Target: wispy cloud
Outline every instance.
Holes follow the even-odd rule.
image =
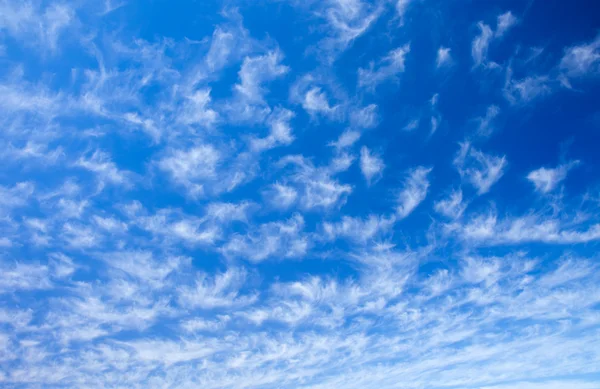
[[[594,388],[600,364],[600,276],[597,253],[600,231],[594,124],[599,55],[597,38],[580,23],[549,42],[539,37],[557,35],[549,26],[531,21],[543,19],[547,4],[509,10],[497,3],[480,2],[466,15],[457,4],[436,4],[423,0],[296,0],[220,8],[206,2],[180,4],[174,24],[172,4],[154,1],[143,21],[132,1],[58,2],[0,0],[0,366],[0,387],[150,387],[353,389],[392,388]],[[576,19],[590,9],[569,3],[569,14]]]
[[[545,168],[543,167],[532,171],[527,175],[527,179],[533,184],[536,190],[542,193],[548,193],[554,190],[566,177],[568,172],[573,168],[579,164],[579,161],[573,161],[559,166],[555,168]]]
[[[571,77],[581,77],[581,76],[598,74],[600,71],[600,35],[593,40],[586,44],[577,45],[567,48],[560,62],[559,67]]]
[[[428,175],[432,170],[432,168],[418,167],[408,172],[403,188],[398,195],[398,204],[396,210],[399,219],[403,219],[412,213],[419,204],[426,198],[429,185]]]
[[[493,32],[491,28],[487,25],[482,22],[478,22],[478,27],[480,31],[479,35],[474,38],[472,45],[471,52],[475,66],[479,66],[483,64],[487,61],[488,50],[490,43],[493,38]]]
[[[454,160],[454,164],[461,176],[476,188],[479,195],[487,193],[496,182],[503,176],[507,163],[505,156],[501,156],[503,157],[486,154],[472,147],[468,141],[460,144],[460,148]]]
[[[380,177],[385,167],[385,165],[380,157],[372,153],[366,146],[362,146],[360,153],[360,167],[363,174],[366,180],[368,185],[370,185],[374,179]]]
[[[437,68],[441,68],[446,66],[450,66],[453,62],[451,54],[451,48],[440,46],[437,51],[436,62],[436,66]]]
[[[406,57],[410,51],[410,45],[406,44],[391,51],[376,63],[372,61],[368,68],[360,68],[358,71],[358,86],[373,90],[380,84],[388,79],[395,79],[398,74],[404,72],[405,68],[405,63]]]

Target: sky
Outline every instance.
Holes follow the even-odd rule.
[[[600,389],[600,5],[597,1],[527,0],[296,0],[216,1],[116,0],[90,1],[0,0],[0,388],[402,389]]]

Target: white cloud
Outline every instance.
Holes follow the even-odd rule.
[[[198,84],[202,84],[216,79],[221,71],[239,61],[247,55],[259,47],[259,43],[250,38],[249,33],[243,26],[241,16],[236,12],[224,11],[223,15],[228,20],[215,28],[210,39],[210,45],[206,54],[202,61],[193,68],[189,75],[189,90],[193,90]]]
[[[50,289],[52,286],[49,276],[49,269],[45,265],[30,263],[22,263],[18,262],[11,264],[7,262],[0,263],[0,293],[13,293],[25,290]]]
[[[454,164],[460,175],[476,188],[479,195],[487,193],[494,184],[503,176],[507,164],[505,156],[500,157],[486,154],[472,147],[469,142],[463,142],[454,160]]]
[[[254,44],[248,36],[248,31],[244,29],[239,20],[235,21],[231,25],[219,26],[214,30],[211,40],[211,44],[205,58],[205,62],[210,72],[216,72],[224,68],[236,59],[240,58],[248,52]]]
[[[38,116],[51,118],[58,115],[58,110],[64,105],[64,98],[62,94],[50,92],[42,85],[32,85],[23,80],[19,74],[18,76],[13,76],[13,82],[5,84],[0,84],[0,108],[12,114],[16,113],[25,112]]]
[[[207,320],[200,318],[196,318],[187,320],[181,323],[181,327],[186,331],[192,333],[196,333],[200,331],[216,332],[221,330],[225,327],[227,322],[230,320],[230,316],[224,315],[220,315],[218,320]]]
[[[318,112],[322,112],[326,114],[330,113],[333,109],[329,104],[326,94],[318,87],[314,87],[306,92],[302,105],[305,110],[312,114]]]
[[[405,60],[407,55],[410,51],[410,44],[406,44],[393,50],[392,50],[385,56],[378,61],[376,66],[374,62],[371,62],[369,68],[360,68],[358,71],[358,86],[373,90],[380,84],[388,79],[395,79],[398,74],[404,72],[405,68]]]
[[[333,121],[340,121],[344,120],[347,113],[348,103],[343,93],[332,77],[326,73],[316,72],[301,76],[290,88],[290,99],[293,103],[301,105],[306,112],[310,115],[311,119],[316,119],[323,117]]]
[[[455,219],[461,217],[465,210],[467,206],[463,201],[463,194],[461,189],[451,192],[448,198],[437,201],[434,205],[435,211],[449,218]]]
[[[159,240],[164,247],[183,243],[193,246],[202,246],[211,245],[221,238],[223,228],[232,221],[244,221],[249,204],[243,203],[237,205],[224,203],[212,203],[207,206],[206,214],[202,217],[191,216],[175,209],[161,209],[154,213],[148,213],[138,202],[134,202],[129,208],[128,215],[131,224],[153,234],[154,239]],[[224,212],[229,213],[224,216]]]
[[[370,104],[366,106],[356,109],[352,109],[350,113],[350,123],[353,128],[360,129],[369,129],[374,128],[379,124],[378,106],[375,104]]]
[[[432,134],[437,131],[437,129],[440,124],[440,118],[437,116],[432,116],[430,120],[431,128],[431,132]]]
[[[33,193],[35,188],[33,183],[29,182],[22,182],[15,184],[12,188],[8,187],[0,186],[0,211],[9,211],[13,208],[18,207],[25,206]]]
[[[561,389],[565,388],[584,389],[599,389],[600,385],[596,383],[582,380],[574,380],[565,379],[561,380],[544,380],[541,382],[521,381],[510,384],[503,384],[479,387],[479,389]]]
[[[338,173],[347,171],[352,165],[355,159],[354,156],[346,152],[340,152],[333,156],[327,168],[328,173],[333,175]]]
[[[437,130],[442,120],[442,116],[437,107],[438,102],[439,98],[439,94],[437,93],[432,96],[429,102],[430,102],[430,115],[431,113],[430,122],[430,134],[434,134]]]
[[[28,2],[0,1],[0,30],[5,30],[24,43],[40,49],[42,53],[49,52],[54,52],[57,48],[59,39],[73,22],[75,18],[75,13],[73,9],[65,4],[53,4],[41,9]]]
[[[244,235],[238,234],[231,236],[228,242],[223,246],[221,250],[224,255],[232,257],[238,257],[253,262],[260,262],[274,257],[275,259],[296,258],[300,258],[304,256],[309,248],[310,242],[303,232],[304,226],[304,218],[297,213],[289,219],[281,222],[270,222],[258,226]]]
[[[99,15],[114,8],[115,2],[79,3],[64,27],[59,16],[44,16],[48,2],[0,2],[0,9],[19,10],[25,14],[0,14],[0,34],[6,41],[5,63],[11,68],[0,85],[2,181],[0,188],[0,353],[0,386],[21,387],[275,388],[332,389],[415,388],[593,388],[600,363],[600,273],[594,250],[600,239],[598,205],[593,182],[545,199],[522,195],[513,202],[501,196],[477,198],[444,174],[454,166],[434,166],[443,193],[433,184],[430,167],[411,168],[389,204],[390,189],[381,185],[367,190],[356,181],[398,174],[398,164],[443,157],[464,128],[435,141],[426,133],[393,133],[394,124],[433,131],[441,122],[437,94],[414,111],[392,109],[400,102],[350,86],[356,63],[369,63],[373,41],[395,29],[407,2],[394,0],[292,0],[293,5],[308,10],[308,17],[277,6],[264,14],[295,17],[280,21],[301,33],[293,40],[281,40],[282,48],[294,50],[284,66],[275,30],[259,32],[261,40],[253,39],[241,23],[240,10],[224,9],[220,15],[203,15],[201,19],[227,19],[205,38],[152,35],[152,43],[137,39],[128,31],[104,27],[128,22],[132,9]],[[455,161],[463,182],[481,193],[488,191],[506,170],[505,157],[486,154],[465,142]],[[515,175],[530,176],[533,189],[558,193],[573,162],[525,172],[515,159]],[[447,123],[449,129],[465,118],[482,133],[490,132],[498,115],[483,87],[480,113],[457,108]],[[552,90],[562,78],[596,74],[593,48],[580,71],[557,65],[538,81]],[[517,103],[533,101],[535,73],[524,73],[515,81],[510,72],[506,89]],[[31,57],[30,51],[53,34],[57,36],[54,56]],[[404,144],[382,156],[362,144]],[[508,35],[501,16],[489,47]],[[384,74],[393,61],[375,60],[371,74]],[[326,60],[311,58],[310,42],[318,42]],[[525,48],[512,61],[517,72],[529,54]],[[409,95],[432,97],[433,90],[417,86]],[[343,57],[339,54],[361,36],[366,40]],[[508,122],[524,112],[501,108]],[[416,24],[432,13],[410,11]],[[292,67],[301,74],[298,82],[284,77]],[[14,65],[11,54],[23,52],[22,65]],[[115,186],[99,193],[95,181]],[[293,114],[286,100],[308,114]],[[500,73],[487,73],[494,89]],[[445,16],[436,11],[433,18],[444,23]],[[370,131],[381,123],[390,131]],[[452,61],[462,62],[458,52],[452,51]],[[542,59],[525,63],[543,67]]]
[[[218,273],[211,277],[203,273],[198,274],[194,285],[190,286],[186,286],[178,288],[178,298],[181,305],[189,309],[194,308],[210,309],[239,307],[250,304],[256,301],[257,296],[253,294],[244,295],[239,291],[243,288],[247,275],[243,269],[235,268],[230,268],[224,273]]]
[[[593,224],[585,228],[580,229],[564,226],[562,222],[556,219],[542,217],[534,215],[529,215],[504,219],[499,221],[495,213],[477,215],[473,217],[456,231],[461,239],[480,246],[490,246],[508,244],[523,244],[533,242],[539,242],[551,244],[574,244],[600,240],[600,224]],[[457,226],[451,226],[452,231]]]
[[[567,174],[571,169],[579,164],[579,161],[571,161],[571,162],[561,165],[555,168],[545,168],[543,167],[532,171],[527,175],[527,179],[532,183],[537,191],[545,194],[552,191],[566,178]]]
[[[403,219],[412,213],[414,210],[426,197],[429,186],[428,174],[432,171],[432,168],[418,167],[409,172],[405,181],[404,188],[399,192],[398,199],[397,214],[399,219]]]
[[[489,45],[493,38],[493,32],[491,28],[487,25],[482,22],[478,22],[478,27],[480,30],[480,34],[473,40],[472,44],[471,53],[476,67],[486,63]]]
[[[270,204],[276,208],[281,209],[286,209],[296,202],[298,196],[298,192],[291,186],[284,185],[279,183],[274,183],[276,184],[271,185],[270,189],[265,192],[265,198]]]
[[[103,260],[116,271],[122,272],[136,279],[154,289],[160,289],[171,285],[166,281],[169,276],[190,262],[189,258],[175,257],[162,258],[158,260],[154,257],[152,253],[147,251],[121,251],[102,254]]]
[[[4,150],[0,152],[0,158],[7,160],[7,162],[20,161],[20,163],[35,162],[39,163],[43,166],[47,166],[55,164],[66,155],[63,148],[59,146],[53,149],[48,149],[47,145],[33,141],[27,141],[23,148],[15,147],[10,143]]]
[[[338,149],[344,149],[350,147],[356,143],[360,138],[361,134],[359,131],[351,130],[345,130],[339,137],[335,142],[330,143],[330,145]]]
[[[271,114],[267,120],[268,125],[270,128],[270,134],[264,138],[253,138],[251,141],[251,145],[252,149],[259,152],[265,150],[271,149],[281,145],[288,145],[292,143],[294,139],[290,122],[294,116],[293,112],[287,109],[282,108],[278,108]]]
[[[72,248],[79,249],[85,249],[94,247],[99,244],[101,237],[96,231],[79,223],[74,223],[68,222],[63,225],[62,239]]]
[[[208,107],[211,101],[210,93],[211,93],[210,88],[196,90],[194,93],[186,97],[185,101],[182,106],[178,115],[178,120],[182,123],[188,125],[198,125],[206,127],[209,127],[215,124],[219,118],[216,111]]]
[[[301,156],[288,156],[279,162],[280,167],[291,165],[295,168],[292,175],[287,177],[290,183],[294,183],[298,196],[300,206],[306,210],[315,209],[328,209],[333,207],[340,206],[344,203],[346,198],[352,191],[352,187],[348,185],[340,183],[331,176],[340,171],[340,165],[345,168],[349,167],[348,162],[352,162],[346,158],[340,160],[334,158],[334,163],[329,167],[315,167],[312,163]]]
[[[479,35],[474,38],[471,45],[471,54],[474,61],[474,67],[478,67],[482,65],[489,67],[497,67],[496,63],[488,63],[488,52],[490,44],[496,39],[501,38],[509,30],[518,23],[518,19],[509,11],[497,16],[497,25],[495,33],[490,26],[481,21],[477,25],[480,31]]]
[[[512,70],[509,66],[507,70],[507,75],[504,90],[504,97],[512,104],[526,104],[536,99],[547,95],[552,92],[552,85],[554,82],[548,76],[544,75],[529,76],[518,80],[513,79],[512,74]]]
[[[363,174],[366,180],[368,185],[371,185],[373,179],[380,178],[385,167],[383,160],[378,155],[374,154],[365,146],[362,146],[360,153],[360,167]]]
[[[209,220],[213,220],[221,222],[230,222],[235,221],[248,222],[248,214],[256,204],[246,201],[238,203],[216,202],[209,203],[206,208],[206,214],[205,219]]]
[[[342,52],[358,38],[364,34],[381,15],[383,8],[380,4],[374,4],[360,0],[329,0],[325,1],[317,1],[317,15],[323,17],[327,22],[329,30],[329,36],[319,43],[319,48],[325,51],[325,57],[327,61],[333,62],[340,53]],[[301,4],[305,6],[306,2],[299,2]]]
[[[420,118],[416,118],[409,121],[403,128],[404,131],[412,131],[418,128],[420,124]]]
[[[511,28],[518,23],[518,19],[513,15],[511,11],[507,11],[497,17],[497,27],[495,33],[495,37],[501,37]]]
[[[559,66],[569,77],[579,77],[587,75],[600,73],[600,35],[594,39],[594,40],[587,44],[577,45],[567,48],[564,55],[561,60]]]
[[[485,116],[477,118],[476,120],[478,123],[478,134],[482,136],[489,136],[494,131],[493,124],[494,119],[500,114],[500,108],[496,105],[490,105],[486,110]]]
[[[209,144],[201,144],[186,150],[173,150],[166,156],[161,159],[158,163],[160,169],[170,174],[172,178],[176,183],[185,187],[190,195],[194,197],[204,194],[204,183],[216,177],[216,172],[222,158],[221,153],[213,146]]]
[[[400,18],[403,18],[408,8],[412,1],[413,0],[396,0],[396,11]]]
[[[375,238],[380,234],[385,233],[393,227],[395,220],[393,216],[389,217],[385,217],[373,215],[369,215],[367,218],[363,219],[346,216],[343,216],[340,222],[333,223],[329,222],[323,223],[323,229],[328,240],[333,240],[339,238],[344,238],[359,243],[364,243]]]
[[[278,50],[274,50],[260,56],[250,57],[246,57],[238,74],[240,79],[241,83],[235,85],[235,89],[243,98],[248,103],[256,103],[260,104],[264,103],[264,97],[265,91],[262,86],[263,83],[273,80],[287,73],[290,68],[280,63],[283,59],[282,53]]]
[[[131,173],[120,170],[112,160],[109,154],[101,150],[97,150],[88,158],[82,157],[76,162],[76,166],[83,168],[97,175],[100,187],[103,187],[107,184],[112,184],[126,186],[126,187],[131,185]]]
[[[451,53],[451,49],[446,47],[440,46],[437,51],[436,64],[437,69],[438,68],[442,68],[442,67],[451,65],[453,61],[452,58]]]

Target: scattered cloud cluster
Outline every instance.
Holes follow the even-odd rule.
[[[566,35],[548,42],[528,35],[532,25],[548,36],[539,14],[545,3],[515,4],[511,11],[498,2],[474,2],[468,15],[453,2],[435,5],[426,0],[318,0],[229,4],[189,2],[152,5],[141,21],[138,1],[48,2],[0,0],[0,363],[1,388],[300,388],[304,389],[427,388],[597,388],[600,360],[600,275],[597,255],[600,231],[595,115],[600,73],[600,38],[584,22],[551,32]],[[578,12],[589,13],[584,7],[567,4]]]

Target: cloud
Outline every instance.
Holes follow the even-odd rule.
[[[416,118],[409,121],[403,128],[404,131],[413,131],[419,127],[420,123],[420,118]]]
[[[494,32],[490,26],[481,21],[477,25],[480,31],[479,35],[474,38],[471,45],[471,53],[474,63],[474,67],[478,67],[482,65],[486,67],[497,67],[497,64],[493,63],[488,63],[488,53],[490,44],[496,39],[499,39],[505,35],[510,29],[520,21],[512,14],[511,10],[497,16],[497,22],[496,31]]]
[[[389,79],[394,79],[400,73],[404,72],[405,68],[405,60],[407,55],[410,51],[410,44],[406,44],[393,50],[392,50],[377,62],[377,67],[374,62],[371,62],[369,68],[360,68],[358,71],[358,86],[373,90],[380,84]]]
[[[298,193],[294,187],[280,184],[281,183],[274,183],[265,193],[265,198],[270,204],[276,208],[281,209],[286,209],[293,205],[296,201],[298,197]]]
[[[518,19],[513,15],[511,11],[507,11],[497,17],[497,25],[495,33],[495,37],[502,37],[504,34],[518,23]]]
[[[352,192],[352,187],[348,185],[339,183],[332,175],[340,171],[340,166],[344,166],[342,170],[348,169],[350,160],[346,159],[339,160],[332,167],[316,167],[309,161],[300,156],[290,156],[283,159],[278,163],[281,168],[290,165],[294,167],[294,173],[287,178],[291,183],[295,184],[295,189],[298,194],[298,199],[300,207],[306,210],[315,209],[327,209],[333,207],[340,206],[345,202],[345,198]]]
[[[0,266],[1,270],[0,275],[0,293],[13,293],[26,290],[49,289],[52,287],[49,270],[46,266],[40,264],[30,263],[13,263],[3,262]]]
[[[222,114],[228,121],[235,124],[246,123],[262,123],[268,116],[271,110],[265,99],[268,91],[266,84],[284,76],[289,70],[288,66],[281,64],[284,58],[282,52],[278,49],[272,49],[261,55],[247,56],[244,59],[238,74],[240,82],[234,85],[234,98],[228,100],[223,103],[221,108]]]
[[[109,154],[101,150],[97,150],[88,158],[82,157],[74,164],[97,175],[99,187],[101,188],[108,184],[112,184],[126,187],[131,185],[132,173],[120,170],[112,160]]]
[[[290,98],[295,104],[300,104],[303,108],[312,118],[316,118],[322,116],[333,120],[342,118],[343,112],[343,107],[339,105],[330,105],[330,95],[324,90],[324,86],[319,82],[318,78],[310,74],[301,78],[293,84],[290,90]]]
[[[210,88],[196,90],[194,93],[185,97],[185,101],[182,106],[178,115],[178,120],[182,123],[188,125],[198,125],[206,127],[209,127],[213,125],[218,121],[219,117],[218,113],[214,110],[207,107],[211,102],[210,92],[211,93]]]
[[[335,142],[329,144],[337,149],[344,149],[350,147],[356,143],[360,138],[361,134],[359,131],[351,130],[345,130],[339,137]]]
[[[550,244],[576,244],[600,240],[600,224],[592,224],[588,228],[578,229],[566,227],[559,219],[545,218],[535,215],[527,215],[519,217],[509,218],[499,221],[494,213],[475,215],[457,230],[461,238],[470,243],[482,246],[488,246],[512,244],[523,244],[533,242],[538,242]],[[457,226],[450,226],[451,231]]]
[[[412,1],[410,0],[397,0],[395,8],[397,13],[400,18],[403,18]]]
[[[379,123],[378,106],[375,104],[370,104],[363,107],[352,109],[350,113],[350,123],[353,128],[360,129],[371,129],[376,127]]]
[[[306,110],[310,113],[322,112],[325,114],[329,114],[333,109],[329,104],[326,94],[318,87],[314,87],[306,92],[302,106]]]
[[[21,161],[21,163],[38,163],[44,166],[55,165],[59,160],[63,158],[65,154],[63,148],[59,146],[53,149],[48,149],[47,145],[42,144],[34,141],[27,141],[23,147],[19,148],[9,144],[0,154],[0,158],[4,159],[9,163],[12,161]]]
[[[487,62],[487,57],[489,45],[493,38],[493,32],[491,28],[487,25],[482,22],[478,22],[478,26],[480,33],[472,42],[471,48],[471,52],[475,68]]]
[[[143,208],[139,202],[134,202],[125,208],[130,223],[141,229],[153,234],[153,238],[161,242],[165,247],[183,243],[192,246],[211,246],[222,239],[225,228],[234,222],[246,222],[253,204],[249,202],[232,203],[220,202],[212,202],[207,205],[203,215],[189,215],[177,209],[160,209],[152,213]]]
[[[279,50],[275,50],[269,52],[264,55],[253,57],[246,57],[238,74],[241,82],[235,85],[235,89],[244,99],[250,103],[262,103],[264,98],[264,89],[262,89],[261,84],[275,79],[285,74],[290,69],[286,66],[279,63],[283,60],[283,56]]]
[[[461,217],[465,210],[467,206],[463,201],[463,194],[461,189],[451,192],[448,198],[440,200],[434,203],[434,207],[435,211],[449,218],[454,219]]]
[[[405,218],[413,212],[414,210],[426,197],[429,186],[428,176],[432,169],[433,168],[417,167],[408,172],[407,177],[404,183],[404,187],[400,192],[398,196],[398,204],[396,210],[399,219]]]
[[[218,77],[219,73],[225,69],[240,61],[246,56],[261,47],[260,43],[251,38],[248,30],[244,28],[242,18],[240,14],[234,10],[224,10],[222,14],[226,19],[224,23],[216,26],[210,38],[210,45],[203,59],[191,69],[187,77],[189,84],[189,90],[193,90],[196,86],[201,85]]]
[[[65,4],[53,4],[43,8],[39,8],[28,2],[23,2],[17,3],[10,1],[1,1],[0,6],[0,30],[6,30],[13,36],[21,41],[38,49],[43,53],[56,51],[59,39],[63,35],[65,31],[75,20],[75,10]]]
[[[0,365],[0,387],[271,388],[332,389],[417,388],[593,387],[600,363],[600,276],[596,246],[600,240],[600,215],[593,165],[572,175],[571,170],[593,150],[592,134],[581,130],[570,152],[578,155],[555,166],[527,165],[541,155],[518,155],[523,140],[518,131],[506,131],[490,150],[481,145],[502,121],[514,127],[527,121],[530,141],[544,136],[541,118],[549,116],[544,96],[597,75],[596,40],[573,41],[573,31],[560,38],[569,43],[564,51],[531,38],[530,29],[513,27],[538,17],[539,7],[528,8],[525,18],[482,2],[481,15],[490,15],[462,49],[454,35],[427,47],[405,46],[415,26],[454,25],[453,6],[427,11],[427,1],[366,0],[291,0],[291,8],[267,2],[239,9],[190,6],[174,24],[155,16],[146,29],[130,5],[111,1],[66,3],[0,0],[0,52],[4,71],[0,81],[0,158],[5,167],[0,175]],[[572,126],[588,124],[595,100],[589,86],[554,95],[552,100]],[[460,65],[471,60],[471,39],[477,38],[481,69],[501,66],[491,61],[497,43],[500,55],[510,55],[506,80],[496,71],[472,72]],[[408,87],[393,91],[381,85],[401,77]],[[153,14],[168,17],[168,4],[155,1]],[[473,75],[463,93],[446,93]],[[293,37],[280,35],[279,24],[297,33]],[[564,103],[576,91],[578,104]],[[458,153],[452,146],[467,136]],[[397,189],[389,185],[400,174]],[[540,24],[539,37],[549,31]],[[492,190],[502,176],[503,187]]]
[[[210,309],[239,307],[253,303],[257,297],[256,295],[242,295],[239,290],[243,287],[247,276],[245,271],[237,268],[230,268],[225,273],[215,274],[212,278],[205,274],[198,274],[194,285],[178,288],[178,298],[181,305],[189,309],[194,308]]]
[[[516,80],[512,78],[512,70],[509,66],[507,70],[506,80],[504,88],[504,97],[512,104],[526,104],[541,97],[548,95],[552,92],[554,81],[549,76],[545,75],[528,76],[522,79]]]
[[[507,164],[506,159],[503,155],[502,157],[486,154],[472,147],[468,141],[460,144],[461,147],[454,160],[454,165],[461,176],[477,189],[477,193],[480,195],[487,193],[491,188],[503,175]]]
[[[439,94],[435,93],[432,97],[429,102],[430,102],[430,135],[434,134],[437,130],[442,120],[442,116],[437,107],[438,102],[439,98]]]
[[[233,235],[221,250],[224,255],[234,257],[238,257],[253,262],[260,262],[272,258],[280,260],[288,258],[300,258],[304,256],[309,248],[310,242],[303,232],[304,226],[304,218],[298,214],[296,214],[288,220],[280,222],[270,222],[257,226],[255,230],[248,231],[245,235],[239,234]]]
[[[478,134],[482,136],[489,136],[494,130],[493,126],[493,122],[500,113],[500,108],[496,105],[490,105],[486,110],[485,116],[477,118],[476,120],[478,123]]]
[[[0,211],[7,212],[14,208],[19,207],[25,206],[30,198],[34,192],[35,187],[32,182],[20,182],[11,187],[0,186]]]
[[[436,64],[436,68],[440,68],[451,65],[453,62],[451,54],[451,49],[446,47],[440,46],[437,51]]]
[[[222,159],[221,153],[213,146],[209,144],[201,144],[186,150],[173,150],[159,161],[158,165],[160,169],[168,173],[176,184],[184,186],[192,197],[201,196],[204,192],[204,185],[207,181],[215,178],[217,169]]]
[[[361,219],[347,216],[343,216],[340,222],[332,223],[326,221],[323,225],[323,229],[328,240],[334,240],[340,238],[345,238],[357,243],[364,243],[376,237],[380,234],[385,233],[393,227],[395,220],[394,216],[388,217],[370,215],[365,219]]]
[[[555,168],[545,168],[543,167],[532,171],[527,175],[527,179],[532,183],[537,191],[544,194],[551,192],[566,178],[568,172],[573,168],[579,164],[579,161],[571,161],[571,162],[561,165]]]
[[[320,50],[324,50],[325,57],[328,62],[333,62],[341,52],[345,51],[355,40],[367,32],[374,23],[381,15],[383,8],[380,4],[374,4],[360,0],[330,0],[323,2],[315,2],[318,4],[316,14],[327,22],[328,31],[328,36],[319,43]]]
[[[596,74],[600,72],[600,35],[593,40],[586,44],[572,46],[566,49],[564,55],[559,64],[560,69],[566,73],[570,77],[579,77]]]
[[[374,154],[365,146],[362,146],[360,153],[360,167],[363,174],[366,180],[368,185],[371,185],[372,180],[381,177],[383,171],[385,167],[385,165],[380,157]]]
[[[251,140],[251,145],[252,149],[259,152],[265,150],[271,149],[280,145],[288,145],[292,143],[294,139],[289,121],[290,122],[294,116],[293,112],[287,109],[282,108],[278,108],[271,114],[267,120],[270,130],[270,134],[264,138],[255,138]]]

